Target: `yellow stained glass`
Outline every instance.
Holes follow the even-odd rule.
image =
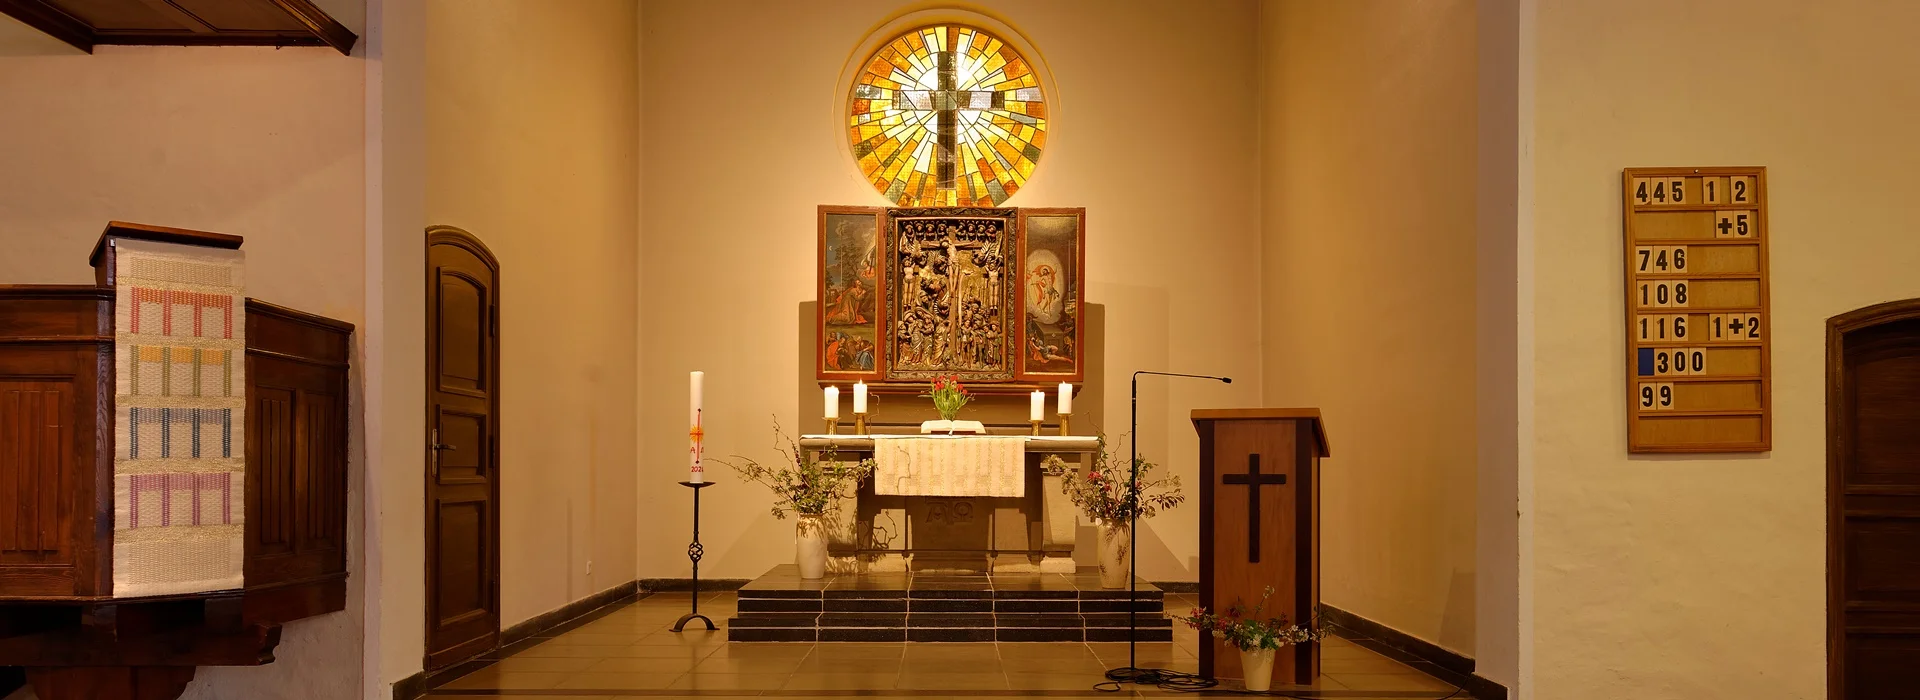
[[[917,28],[891,39],[868,59],[849,96],[849,135],[855,159],[879,192],[899,206],[997,206],[1029,178],[1044,146],[1045,98],[1026,58],[1001,39],[975,27],[950,24]]]

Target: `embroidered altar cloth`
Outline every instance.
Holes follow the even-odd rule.
[[[1024,497],[1026,444],[1028,437],[1019,436],[876,436],[874,440],[874,488],[877,495],[1004,497]]]

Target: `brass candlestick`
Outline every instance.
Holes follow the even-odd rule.
[[[836,435],[839,421],[838,418],[826,418],[826,434],[831,435]]]
[[[1068,436],[1072,435],[1070,427],[1070,413],[1059,413],[1059,435],[1064,436]]]
[[[1036,436],[1041,435],[1043,421],[1039,420],[1031,420],[1031,435]]]
[[[856,435],[866,435],[868,432],[865,413],[856,413],[854,429]]]

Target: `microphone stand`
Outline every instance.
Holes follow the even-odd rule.
[[[1138,447],[1138,382],[1141,375],[1146,375],[1216,380],[1228,384],[1232,382],[1231,378],[1220,376],[1174,373],[1141,370],[1134,372],[1131,379],[1130,456],[1129,508],[1130,520],[1128,552],[1130,557],[1128,614],[1129,620],[1129,666],[1109,673],[1109,679],[1121,680],[1113,675],[1118,672],[1125,680],[1137,683],[1146,682],[1162,674],[1157,670],[1147,671],[1137,666],[1137,575],[1138,559],[1137,548],[1139,511],[1138,504],[1139,470]]]

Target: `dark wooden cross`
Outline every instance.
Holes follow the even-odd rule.
[[[1248,486],[1249,563],[1256,563],[1260,561],[1260,526],[1261,520],[1259,487],[1263,485],[1284,485],[1287,477],[1283,474],[1262,475],[1260,471],[1260,454],[1250,454],[1248,472],[1244,474],[1230,474],[1222,475],[1222,481],[1226,484]]]

